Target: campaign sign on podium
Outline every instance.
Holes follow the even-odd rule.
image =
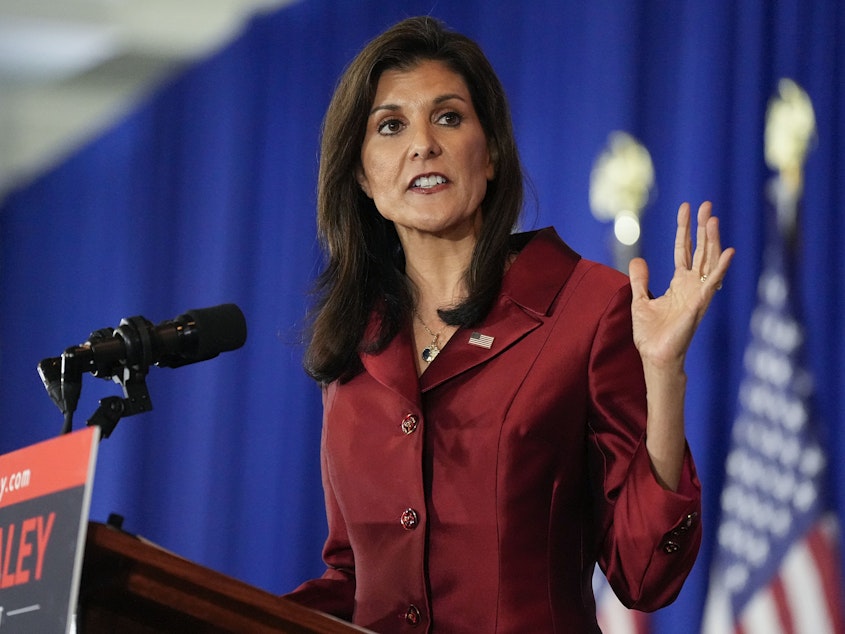
[[[97,448],[100,435],[99,427],[88,427],[79,431],[61,436],[0,456],[0,634],[25,633],[57,634],[70,632],[78,594]]]

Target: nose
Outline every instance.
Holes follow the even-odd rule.
[[[409,153],[412,159],[422,159],[431,158],[437,156],[442,152],[434,130],[427,125],[417,126],[414,132],[409,150]]]

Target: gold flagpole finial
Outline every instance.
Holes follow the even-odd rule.
[[[613,221],[616,240],[616,252],[617,268],[624,270],[630,257],[637,255],[637,245],[640,235],[640,217],[649,200],[655,181],[654,167],[648,150],[632,136],[626,132],[616,131],[609,135],[608,144],[595,161],[590,178],[590,207],[595,218],[603,222]]]
[[[814,110],[811,101],[806,92],[793,81],[784,77],[778,84],[778,95],[769,100],[766,117],[765,142],[765,159],[770,168],[778,172],[784,186],[788,189],[791,196],[797,200],[800,196],[803,185],[803,168],[807,154],[816,139],[816,130]]]

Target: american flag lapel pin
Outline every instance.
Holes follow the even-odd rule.
[[[476,331],[471,334],[468,341],[472,345],[473,345],[487,349],[490,349],[494,341],[494,337],[487,335],[481,333]]]

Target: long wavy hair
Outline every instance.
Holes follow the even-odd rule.
[[[475,42],[431,17],[413,17],[400,22],[369,42],[343,72],[323,121],[317,199],[317,232],[326,256],[326,265],[316,284],[317,301],[311,316],[304,366],[309,375],[322,384],[349,377],[360,371],[359,351],[376,352],[384,348],[412,315],[415,295],[404,273],[404,256],[393,223],[381,217],[372,200],[363,193],[355,177],[369,114],[381,74],[388,69],[409,70],[424,61],[439,61],[464,79],[487,139],[496,170],[482,202],[482,228],[468,268],[464,274],[468,296],[459,305],[440,310],[440,316],[448,324],[471,327],[488,313],[499,291],[509,249],[509,237],[517,223],[523,204],[523,173],[513,133],[510,111],[504,90],[489,61]],[[374,328],[366,328],[375,315]]]

